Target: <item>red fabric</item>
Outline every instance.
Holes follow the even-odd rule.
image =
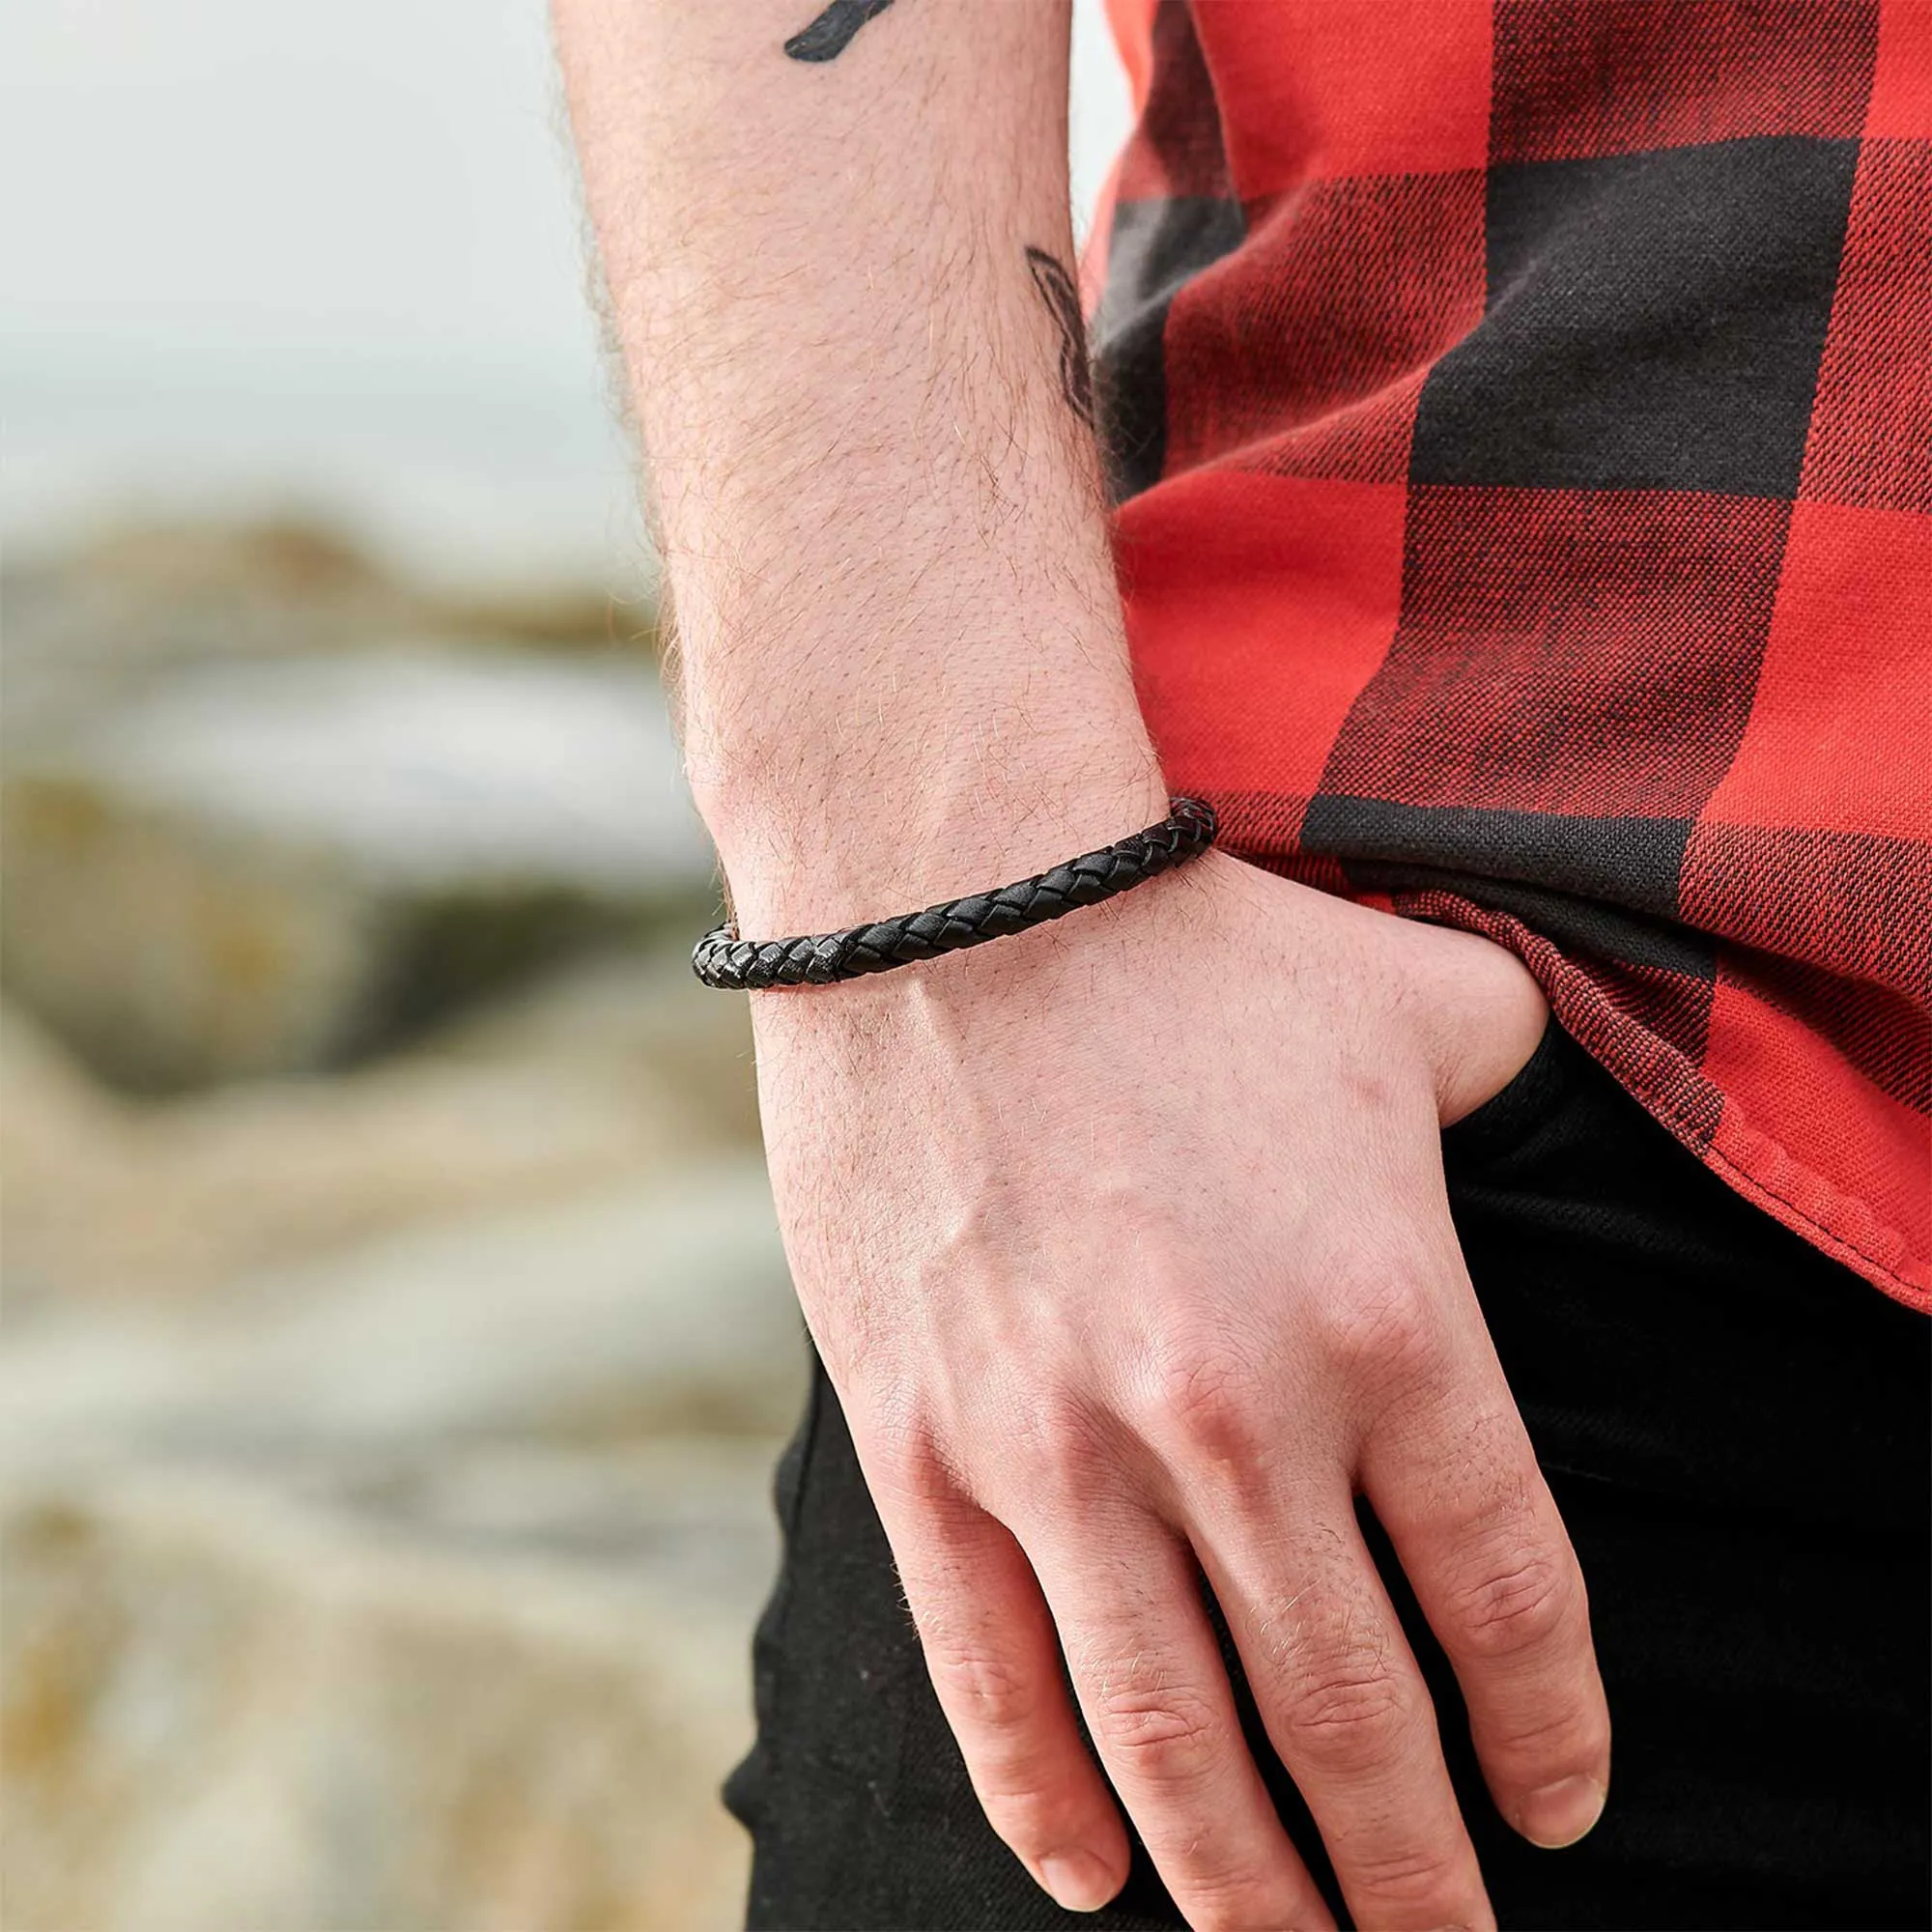
[[[1608,8],[1598,0],[1538,0],[1497,8],[1495,60],[1512,83],[1498,95],[1492,154],[1497,161],[1580,156],[1774,134],[1857,137],[1862,129],[1876,48],[1877,9],[1865,0],[1804,0],[1798,5],[1764,5],[1758,0],[1695,0]]]
[[[1479,323],[1484,310],[1483,176],[1478,171],[1320,181],[1248,206],[1248,242],[1191,280],[1174,298],[1184,324],[1170,336],[1168,462],[1173,472],[1230,459],[1253,437],[1255,466],[1289,474],[1399,482],[1407,475],[1415,406],[1428,364]]]
[[[1801,493],[1808,500],[1923,512],[1932,509],[1932,140],[1883,140],[1862,143],[1831,324],[1819,375]]]
[[[1214,800],[1233,847],[1259,864],[1395,912],[1486,931],[1530,964],[1565,1024],[1680,1138],[1743,1193],[1906,1303],[1932,1308],[1932,0],[1112,0],[1140,111],[1086,262],[1129,629],[1142,698],[1174,786]]]

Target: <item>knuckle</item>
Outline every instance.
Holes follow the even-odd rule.
[[[1198,1932],[1258,1932],[1258,1928],[1277,1928],[1293,1924],[1280,1888],[1257,1881],[1244,1871],[1225,1878],[1197,1878],[1183,1887],[1188,1925]]]
[[[985,1819],[998,1838],[1023,1860],[1050,1853],[1069,1836],[1066,1807],[1042,1776],[1017,1777],[1007,1772],[978,1763],[969,1763],[972,1785]],[[1073,1835],[1077,1835],[1081,1820],[1073,1823]]]
[[[1027,1725],[1038,1711],[1037,1688],[1027,1674],[1014,1668],[1010,1661],[980,1648],[929,1638],[925,1646],[928,1670],[943,1705],[957,1718],[973,1725],[998,1731],[1015,1731]]]
[[[1091,1409],[1068,1392],[1057,1391],[1042,1394],[1030,1404],[1021,1406],[1019,1427],[1027,1466],[1051,1494],[1083,1493],[1089,1491],[1106,1456],[1101,1435]]]
[[[1252,1457],[1260,1438],[1260,1388],[1252,1362],[1242,1351],[1218,1344],[1190,1343],[1169,1353],[1156,1369],[1151,1391],[1151,1435],[1194,1457],[1215,1463],[1245,1463]]]
[[[1190,1893],[1186,1900],[1189,1925],[1201,1932],[1251,1932],[1251,1928],[1270,1921],[1255,1918],[1244,1897],[1235,1895],[1202,1898]]]
[[[978,1763],[969,1763],[972,1784],[982,1812],[994,1834],[1023,1861],[1050,1854],[1070,1840],[1078,1841],[1089,1821],[1068,1809],[1064,1794],[1054,1791],[1045,1776],[1036,1776],[1018,1779]]]
[[[1181,1775],[1195,1768],[1216,1746],[1219,1728],[1211,1703],[1198,1693],[1179,1689],[1123,1684],[1102,1688],[1094,1697],[1091,1720],[1098,1747],[1119,1763],[1135,1767],[1141,1775],[1158,1779]]]
[[[1374,1902],[1376,1919],[1429,1927],[1474,1922],[1469,1915],[1471,1886],[1467,1864],[1455,1847],[1408,1842],[1372,1851],[1358,1850],[1350,1861],[1349,1889],[1353,1897]]]
[[[1337,1773],[1371,1769],[1388,1756],[1397,1733],[1405,1727],[1407,1701],[1401,1678],[1378,1650],[1363,1646],[1308,1661],[1285,1700],[1283,1719],[1306,1754]]]
[[[1486,1564],[1453,1592],[1448,1610],[1465,1649],[1477,1659],[1506,1658],[1541,1647],[1572,1627],[1577,1599],[1572,1584],[1572,1568],[1545,1549],[1520,1548],[1501,1561]]]
[[[1352,1283],[1343,1285],[1321,1312],[1318,1338],[1324,1359],[1346,1383],[1384,1388],[1423,1378],[1435,1364],[1438,1347],[1438,1325],[1431,1299],[1417,1280],[1413,1265],[1393,1263],[1384,1268],[1358,1270]]]
[[[1556,1683],[1540,1682],[1537,1696],[1500,1711],[1483,1710],[1476,1719],[1479,1751],[1485,1762],[1508,1777],[1548,1782],[1548,1769],[1554,1766],[1586,1768],[1606,1758],[1611,1743],[1611,1719],[1593,1667],[1588,1665]]]
[[[1554,1766],[1588,1765],[1601,1761],[1609,1748],[1610,1733],[1606,1714],[1592,1699],[1552,1698],[1540,1715],[1500,1726],[1489,1722],[1482,1725],[1480,1750],[1485,1762],[1511,1778],[1546,1782],[1545,1768]]]
[[[948,1513],[961,1496],[956,1469],[940,1445],[937,1433],[925,1419],[906,1410],[886,1416],[872,1415],[856,1435],[868,1486],[926,1512]]]

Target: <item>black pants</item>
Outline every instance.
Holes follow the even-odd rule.
[[[1373,1522],[1369,1532],[1434,1692],[1451,1768],[1502,1926],[1642,1928],[1925,1926],[1928,1922],[1928,1711],[1931,1327],[1740,1200],[1660,1129],[1555,1028],[1505,1093],[1443,1137],[1454,1215],[1498,1351],[1582,1562],[1614,1729],[1611,1797],[1598,1831],[1569,1852],[1540,1853],[1507,1831],[1482,1786],[1452,1678]],[[1138,1846],[1127,1890],[1096,1918],[1060,1913],[985,1826],[930,1688],[836,1398],[821,1374],[778,1482],[787,1558],[755,1647],[759,1740],[725,1794],[756,1841],[749,1923],[760,1928],[1172,1927],[1183,1923]],[[1236,1677],[1250,1739],[1293,1835],[1340,1908],[1319,1839]]]

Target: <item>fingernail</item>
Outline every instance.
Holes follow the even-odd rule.
[[[1077,1912],[1096,1912],[1111,1899],[1119,1888],[1105,1865],[1094,1856],[1081,1849],[1059,1852],[1040,1860],[1040,1880],[1045,1889],[1063,1909]]]
[[[1536,1790],[1521,1804],[1518,1820],[1520,1832],[1534,1844],[1546,1849],[1561,1849],[1579,1841],[1595,1826],[1605,1804],[1605,1786],[1587,1775],[1575,1775]]]

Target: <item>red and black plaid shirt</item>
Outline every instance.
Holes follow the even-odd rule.
[[[1492,936],[1528,962],[1566,1026],[1675,1134],[1744,1194],[1905,1302],[1932,1309],[1932,829],[1927,769],[1932,653],[1932,0],[1110,0],[1141,111],[1097,221],[1087,266],[1131,639],[1143,703],[1175,788],[1210,797],[1243,856],[1325,889]]]

